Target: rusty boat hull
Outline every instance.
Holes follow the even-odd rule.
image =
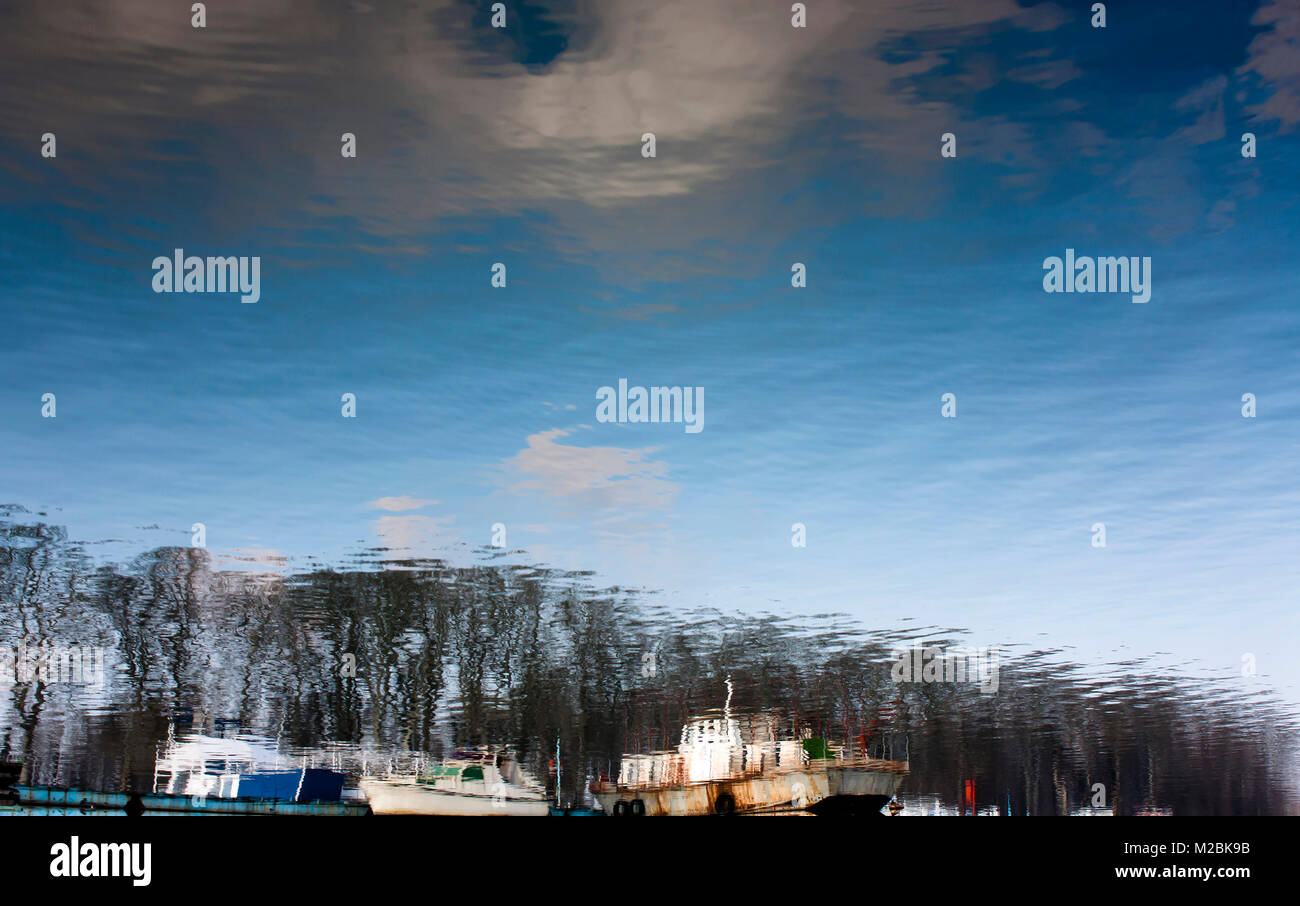
[[[871,759],[852,763],[834,762],[824,765],[812,764],[796,768],[686,783],[619,785],[607,781],[592,783],[591,791],[608,815],[684,816],[799,813],[823,815],[875,815],[896,793],[908,771],[906,763]]]

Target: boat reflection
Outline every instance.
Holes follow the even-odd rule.
[[[203,549],[157,547],[124,564],[97,563],[60,528],[0,507],[0,595],[20,604],[0,609],[0,762],[23,762],[24,785],[121,797],[137,792],[174,807],[196,800],[208,808],[252,808],[276,814],[360,805],[363,779],[382,811],[584,814],[598,807],[628,814],[782,814],[847,806],[874,814],[893,795],[905,804],[902,814],[1069,814],[1096,807],[1114,814],[1265,814],[1298,810],[1293,780],[1300,717],[1294,703],[1231,671],[1190,671],[1125,652],[1116,662],[1073,663],[1066,650],[1007,643],[1000,650],[996,693],[958,677],[899,681],[898,650],[963,650],[969,638],[961,629],[911,624],[872,629],[839,614],[793,617],[668,609],[641,595],[594,585],[591,575],[490,558],[477,566],[387,559],[372,551],[350,569],[316,568],[284,575],[225,570]],[[102,683],[46,666],[5,668],[2,652],[60,652],[79,647],[104,651]],[[336,804],[318,798],[314,770],[346,775]],[[496,753],[486,758],[464,759],[476,747]],[[936,807],[913,808],[919,797],[935,797]]]
[[[362,778],[360,785],[374,813],[382,815],[395,814],[482,816],[546,816],[552,807],[542,786],[518,764],[509,752],[499,747],[486,746],[472,749],[460,749],[436,764],[423,765],[409,772],[391,772]]]
[[[857,752],[806,732],[799,738],[781,733],[782,717],[775,711],[740,721],[731,712],[732,682],[727,678],[728,700],[721,712],[692,719],[683,727],[677,751],[622,756],[617,782],[599,779],[590,786],[605,812],[617,816],[675,816],[765,814],[806,811],[816,814],[875,815],[895,795],[909,768],[905,762],[866,757],[864,744]]]

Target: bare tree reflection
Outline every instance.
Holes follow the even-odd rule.
[[[544,777],[559,744],[559,796],[573,802],[593,775],[616,771],[620,754],[673,748],[685,720],[723,703],[731,677],[734,708],[744,719],[864,752],[911,760],[905,789],[958,803],[972,783],[977,805],[1008,814],[1063,814],[1095,802],[1099,783],[1107,807],[1126,814],[1157,806],[1191,814],[1264,814],[1293,808],[1286,778],[1294,762],[1295,715],[1281,702],[1241,694],[1231,683],[1161,676],[1139,661],[1085,671],[1051,651],[1020,651],[1002,661],[1000,688],[991,696],[968,684],[898,684],[890,675],[893,650],[923,637],[928,644],[960,643],[958,630],[934,628],[904,634],[866,630],[841,617],[793,620],[765,614],[671,613],[639,595],[596,586],[592,575],[494,562],[459,568],[440,561],[377,561],[346,571],[322,569],[287,576],[217,569],[202,549],[161,547],[120,566],[96,564],[60,530],[11,507],[0,511],[0,646],[49,643],[111,646],[110,672],[101,691],[8,675],[0,686],[0,759],[24,758],[36,781],[121,789],[148,785],[155,745],[177,721],[215,730],[227,725],[254,729],[289,746],[349,745],[367,751],[443,752],[466,743],[509,744]]]

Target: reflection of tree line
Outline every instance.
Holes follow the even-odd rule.
[[[665,614],[618,591],[592,589],[588,575],[488,563],[463,569],[436,562],[392,564],[385,570],[317,571],[283,578],[214,570],[204,550],[158,548],[121,567],[97,566],[56,527],[0,520],[0,646],[35,640],[112,645],[116,660],[103,703],[86,712],[80,695],[36,682],[11,685],[0,713],[0,760],[24,756],[42,781],[119,789],[151,782],[154,744],[166,735],[168,715],[187,708],[261,730],[289,745],[312,747],[326,741],[439,754],[460,744],[512,744],[542,777],[559,738],[565,799],[572,799],[591,773],[617,773],[619,753],[672,749],[686,719],[723,705],[730,676],[734,714],[778,716],[785,735],[822,737],[851,751],[911,759],[907,789],[959,801],[966,781],[974,780],[977,802],[1020,813],[1060,813],[1091,804],[1101,783],[1106,803],[1128,813],[1154,804],[1189,813],[1277,811],[1290,756],[1291,719],[1265,703],[1245,708],[1185,682],[1156,685],[1148,675],[1109,676],[1106,695],[1092,695],[1085,676],[1031,655],[1002,663],[999,693],[984,696],[972,685],[894,683],[889,658],[902,639],[846,630],[843,621]]]

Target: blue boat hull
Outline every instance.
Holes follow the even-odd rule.
[[[160,811],[194,814],[355,816],[370,814],[368,802],[351,800],[334,801],[296,802],[277,799],[242,798],[238,799],[206,798],[147,793],[138,795],[138,803],[131,803],[134,794],[119,792],[111,793],[37,786],[19,786],[15,788],[21,805],[48,806],[96,811],[126,811],[133,809],[149,812]]]

